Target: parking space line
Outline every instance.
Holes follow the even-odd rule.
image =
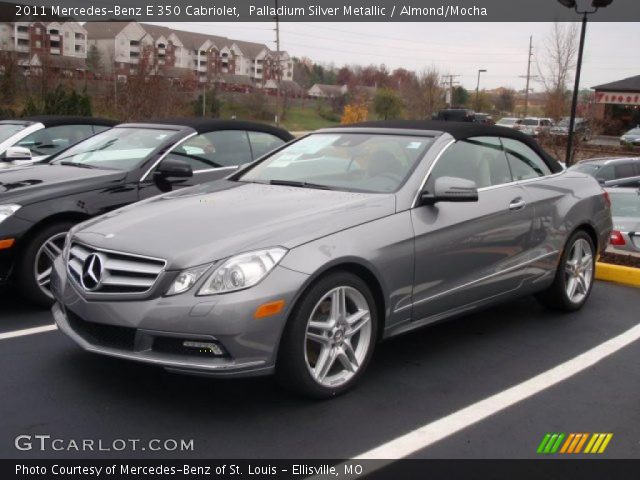
[[[397,459],[404,458],[489,417],[545,390],[585,370],[634,342],[640,340],[640,323],[619,335],[577,356],[532,378],[478,402],[418,428],[355,457],[351,460],[370,459],[389,460],[377,463],[374,469],[382,468]],[[359,476],[351,476],[348,478],[356,478]],[[370,467],[366,473],[371,473]]]
[[[1,333],[0,334],[0,340],[15,338],[25,336],[52,331],[57,329],[57,327],[54,323],[50,325],[48,325],[26,329]]]

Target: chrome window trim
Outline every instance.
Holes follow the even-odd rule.
[[[233,166],[222,167],[218,167],[206,169],[196,170],[193,171],[194,174],[204,173],[208,172],[225,170],[234,169],[238,169],[240,165],[231,165]]]
[[[420,195],[424,188],[428,179],[431,174],[433,169],[441,157],[452,144],[456,143],[457,139],[453,138],[443,147],[437,155],[427,171],[414,198],[411,208],[415,208],[418,206],[418,202]]]
[[[198,132],[193,132],[175,143],[163,154],[158,158],[144,174],[140,179],[139,182],[145,181],[150,173],[169,153],[184,142],[194,136],[198,135]]]
[[[95,291],[88,291],[76,281],[71,272],[69,258],[65,259],[66,272],[71,283],[80,293],[88,298],[93,296],[108,297],[115,297],[142,296],[146,295],[154,289],[165,272],[166,272],[167,260],[160,258],[107,249],[90,245],[72,238],[70,244],[70,248],[74,243],[99,252],[132,257],[159,262],[162,262],[163,265],[154,282],[147,290],[139,292],[120,292],[114,293]]]
[[[38,131],[46,128],[44,124],[40,122],[38,122],[27,126],[22,130],[16,133],[9,138],[0,143],[0,153],[4,153],[8,148],[14,146],[19,142],[29,135]],[[10,124],[12,122],[7,122]]]
[[[505,187],[526,184],[545,179],[554,178],[566,172],[566,170],[529,179],[519,180],[515,180],[511,182],[485,187],[478,188],[478,192],[488,191]],[[418,205],[419,196],[427,182],[429,177],[431,174],[433,169],[441,157],[450,146],[458,141],[454,139],[444,146],[438,154],[429,168],[425,176],[415,197],[411,208],[416,208]],[[493,137],[501,140],[502,137]],[[542,158],[541,160],[546,164]]]

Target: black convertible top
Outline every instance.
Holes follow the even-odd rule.
[[[51,115],[43,115],[39,116],[34,116],[14,119],[18,121],[36,122],[42,123],[45,127],[50,127],[62,125],[94,125],[109,126],[111,127],[116,125],[120,122],[103,118],[99,118],[83,116]]]
[[[375,128],[421,130],[436,132],[446,132],[458,140],[484,136],[496,136],[518,140],[527,145],[543,158],[554,174],[564,169],[558,161],[541,148],[539,144],[531,137],[517,130],[509,128],[478,123],[464,122],[456,122],[425,120],[424,121],[402,120],[393,120],[389,121],[370,121],[344,125],[335,128]]]
[[[219,130],[243,130],[263,132],[271,134],[287,142],[295,137],[284,129],[263,123],[237,120],[226,120],[206,118],[195,118],[174,118],[156,119],[143,122],[149,124],[159,124],[183,126],[192,128],[199,133],[204,133]]]

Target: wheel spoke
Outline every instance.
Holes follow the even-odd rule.
[[[310,332],[307,332],[306,337],[310,340],[323,345],[328,345],[330,341],[328,337]]]
[[[346,337],[348,338],[352,336],[356,333],[365,325],[370,321],[370,315],[368,310],[360,310],[347,318],[348,329],[345,333]]]
[[[346,317],[346,293],[344,288],[340,287],[333,291],[331,297],[331,320],[338,321]]]
[[[586,255],[582,258],[580,263],[583,269],[587,269],[590,268],[593,262],[593,256],[589,254],[584,254]]]
[[[336,357],[336,349],[334,348],[325,347],[321,351],[315,366],[314,371],[315,378],[320,382],[323,382],[325,378],[331,369],[335,361]]]
[[[573,300],[574,297],[576,292],[577,284],[578,283],[576,277],[572,276],[569,280],[567,286],[567,293],[570,300]]]
[[[311,329],[322,332],[326,332],[330,331],[333,327],[333,322],[324,322],[310,321],[308,325],[308,329]]]
[[[62,252],[60,248],[51,240],[50,240],[45,243],[44,248],[44,252],[47,257],[53,262]]]
[[[52,271],[52,270],[51,266],[37,276],[37,283],[41,286],[45,286],[49,284]]]
[[[338,357],[344,367],[352,372],[356,372],[359,367],[359,363],[352,346],[347,340],[338,351]]]
[[[574,253],[572,257],[576,264],[579,262],[583,255],[582,242],[578,240],[575,244],[574,249]]]
[[[565,267],[565,272],[569,275],[574,275],[575,269],[578,262],[574,260],[570,260],[566,262]]]

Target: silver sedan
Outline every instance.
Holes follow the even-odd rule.
[[[613,249],[636,253],[640,255],[640,189],[630,188],[613,188],[608,190],[612,203],[613,229],[611,235],[610,244]]]
[[[57,301],[52,310],[59,328],[87,351],[160,366],[172,371],[217,376],[275,374],[281,385],[317,399],[340,394],[356,384],[366,369],[378,341],[500,302],[533,293],[548,307],[569,311],[580,309],[589,298],[594,276],[594,258],[606,247],[612,227],[608,196],[591,175],[564,170],[529,137],[509,128],[446,122],[375,122],[318,131],[287,145],[249,165],[224,180],[170,193],[117,210],[73,228],[67,237],[63,255],[56,260],[51,286]]]

